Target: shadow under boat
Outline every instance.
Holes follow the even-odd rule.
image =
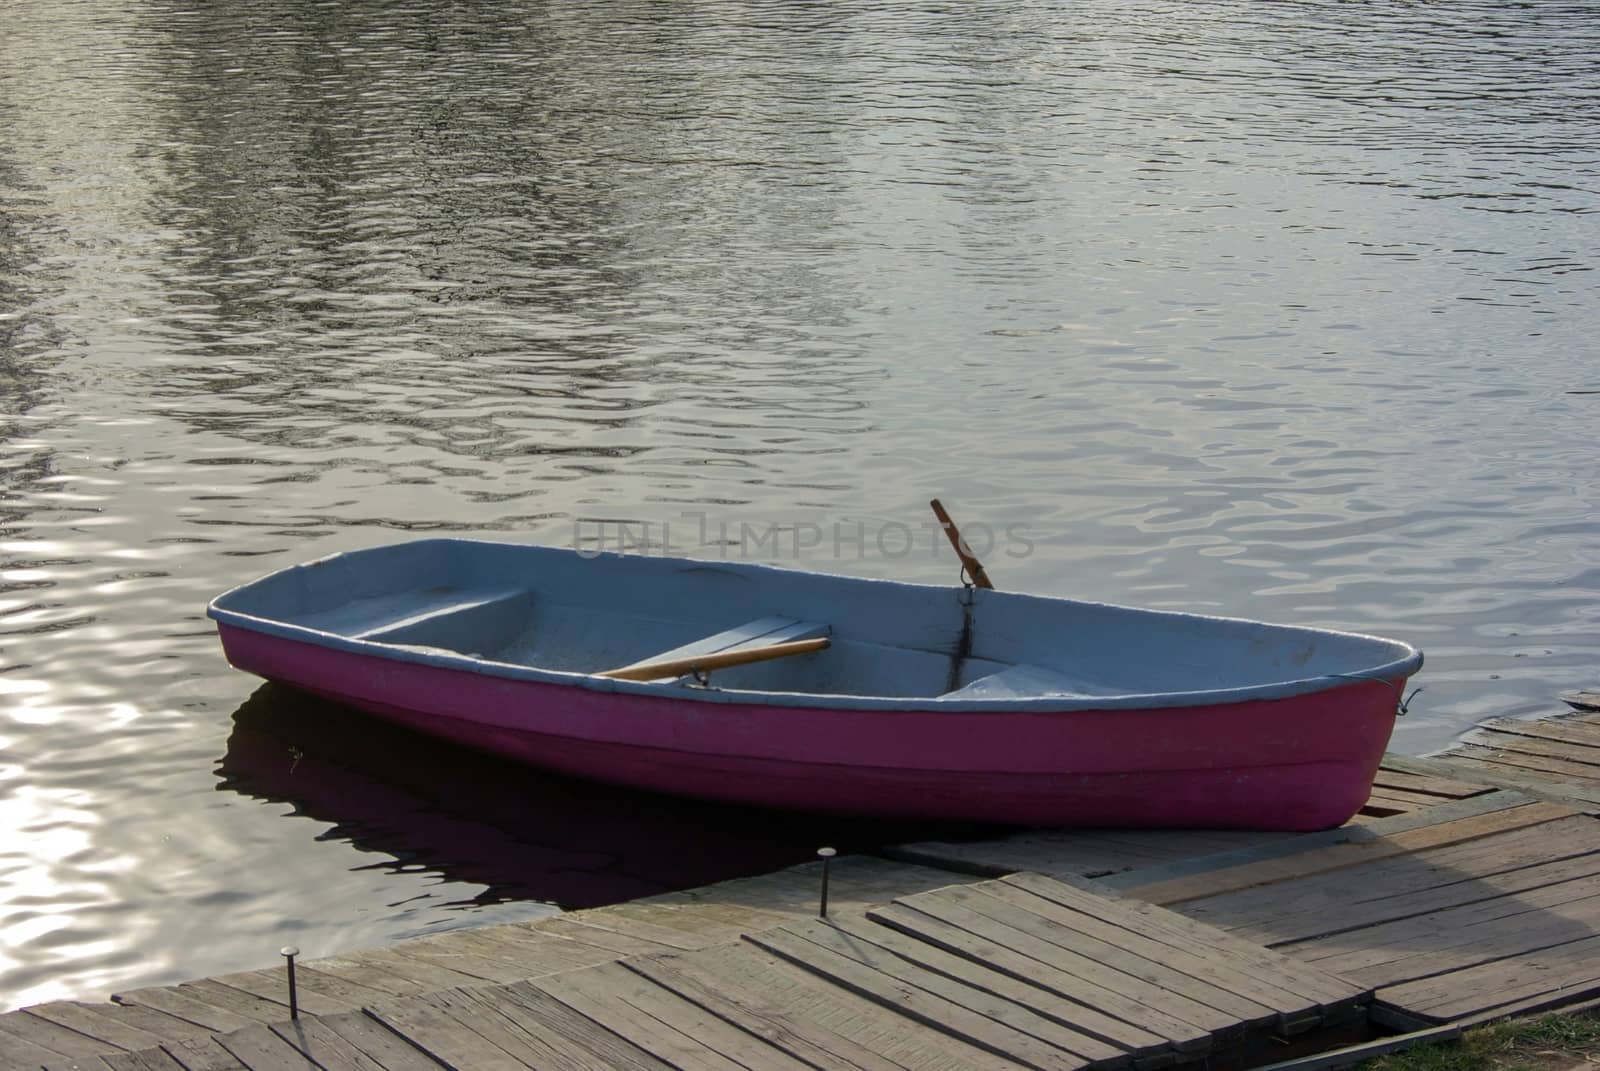
[[[459,747],[278,684],[264,684],[236,711],[226,753],[219,764],[220,790],[292,805],[298,814],[334,825],[320,836],[347,840],[358,848],[392,856],[394,869],[425,867],[453,880],[486,886],[477,903],[532,900],[577,910],[764,872],[812,859],[822,844],[848,851],[907,841],[995,836],[1007,830],[967,825],[892,822],[775,811],[682,799],[567,778]]]

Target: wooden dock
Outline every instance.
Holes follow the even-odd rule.
[[[1600,726],[1598,709],[1536,721],[1499,720],[1483,724],[1461,744],[1431,759],[1388,758],[1363,813],[1342,829],[1312,834],[1186,834],[1167,832],[1036,832],[979,844],[916,844],[897,848],[895,857],[980,874],[1028,869],[1068,879],[1094,878],[1098,888],[1156,903],[1376,990],[1370,1014],[1381,1025],[1407,1030],[1484,1015],[1537,1010],[1600,995]]]
[[[510,938],[538,935],[542,924],[477,930],[483,944],[461,953],[396,945],[390,958],[314,962],[300,973],[306,1000],[297,1021],[286,1017],[280,977],[238,976],[125,995],[122,1006],[49,1005],[7,1017],[8,1059],[46,1068],[224,1071],[570,1068],[851,1069],[858,1071],[923,1068],[964,1071],[1021,1067],[1057,1071],[1248,1065],[1298,1036],[1361,1021],[1372,990],[1173,912],[1031,875],[951,885],[943,874],[939,886],[870,907],[851,898],[826,918],[791,919],[720,901],[707,913],[685,904],[568,919],[568,931],[598,928],[615,948],[598,963],[557,969],[539,940],[531,961]],[[403,996],[372,987],[402,980],[425,990]],[[895,870],[870,859],[861,864],[888,878]],[[542,933],[553,945],[577,938]]]
[[[290,1020],[282,966],[119,994],[112,1003],[59,1001],[0,1016],[0,1067],[118,1071],[412,1071],[532,1068],[747,1069],[1082,1069],[1245,1068],[1387,1030],[1409,1030],[1552,1007],[1600,994],[1600,711],[1537,722],[1490,722],[1456,749],[1430,759],[1388,759],[1362,815],[1341,829],[1309,834],[1130,831],[1035,831],[986,842],[901,845],[889,855],[834,860],[828,919],[817,919],[818,865],[538,921],[456,931],[379,949],[303,961],[298,968],[299,1018]]]

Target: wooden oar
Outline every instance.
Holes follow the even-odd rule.
[[[987,589],[995,588],[983,567],[962,538],[954,523],[938,499],[932,499],[930,505],[961,561],[967,575],[971,580],[974,586]]]
[[[704,655],[637,664],[599,673],[594,676],[620,680],[645,681],[725,668],[822,650],[831,644],[826,636]]]

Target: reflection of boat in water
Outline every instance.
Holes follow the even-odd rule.
[[[539,900],[570,908],[600,905],[771,869],[809,859],[824,842],[861,847],[920,835],[906,827],[721,806],[611,787],[549,774],[393,726],[281,685],[263,685],[239,708],[219,772],[226,790],[293,805],[298,813],[336,826],[323,837],[343,837],[362,849],[393,856],[395,868],[427,867],[456,880],[487,886],[479,901]]]

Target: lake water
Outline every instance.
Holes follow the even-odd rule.
[[[1600,658],[1600,367],[1600,3],[951,2],[469,3],[357,0],[8,0],[0,12],[0,540],[0,1007],[265,965],[290,941],[314,955],[480,921],[526,917],[800,860],[825,839],[864,842],[893,832],[677,804],[556,781],[430,746],[271,689],[226,668],[202,609],[212,594],[267,570],[341,549],[445,531],[554,544],[642,538],[683,555],[741,554],[851,574],[953,582],[954,566],[922,526],[929,496],[998,534],[988,571],[1005,588],[1372,631],[1415,642],[1429,659],[1394,746],[1425,752],[1487,716],[1549,712],[1559,689],[1593,685]]]

